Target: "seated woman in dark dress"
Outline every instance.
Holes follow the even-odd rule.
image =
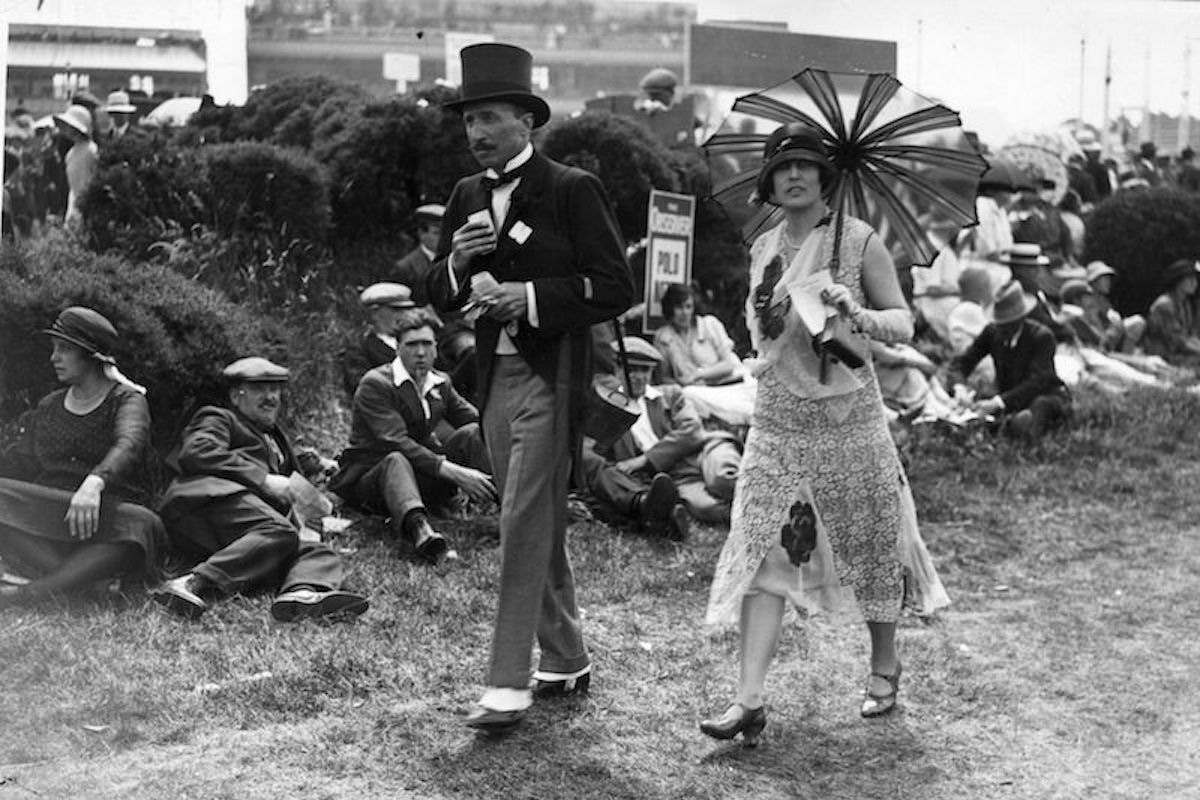
[[[50,360],[59,381],[67,386],[51,393],[21,418],[18,440],[0,457],[0,557],[19,572],[34,578],[22,586],[0,585],[0,607],[76,591],[117,575],[153,572],[164,533],[159,517],[145,507],[146,492],[134,483],[148,449],[150,418],[144,390],[120,374],[111,355],[118,334],[108,320],[90,308],[70,307],[45,332],[51,337],[53,349]]]

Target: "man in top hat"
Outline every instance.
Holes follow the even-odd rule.
[[[108,115],[112,124],[105,137],[107,141],[116,141],[128,135],[144,136],[144,132],[133,123],[138,108],[131,103],[129,93],[119,90],[111,92],[108,96],[104,110]]]
[[[259,356],[233,361],[222,373],[228,384],[228,407],[206,406],[199,409],[186,426],[175,460],[178,474],[165,493],[160,512],[175,550],[194,565],[189,573],[165,583],[154,595],[157,601],[173,612],[192,620],[202,616],[216,599],[257,590],[277,590],[270,613],[278,621],[362,614],[368,607],[367,598],[340,589],[345,575],[340,557],[324,543],[301,540],[299,528],[289,515],[294,499],[290,476],[299,469],[290,439],[277,423],[289,371]]]
[[[413,300],[411,289],[403,284],[391,282],[381,282],[369,286],[360,293],[359,301],[367,317],[366,327],[351,344],[342,351],[343,385],[349,395],[353,396],[363,375],[372,368],[391,362],[396,356],[396,329],[405,315],[416,309],[417,305]]]
[[[643,528],[679,541],[687,537],[690,516],[708,523],[727,523],[734,486],[742,458],[736,439],[730,434],[704,431],[699,414],[678,385],[650,386],[651,375],[664,359],[655,347],[639,337],[629,336],[624,338],[629,380],[628,395],[637,405],[639,415],[632,427],[601,453],[585,448],[583,462],[584,483],[605,509],[616,516],[635,519]],[[624,376],[618,363],[616,375],[606,377],[605,381],[610,389],[624,392]]]
[[[349,447],[340,455],[340,468],[330,481],[330,488],[350,504],[366,510],[384,513],[389,517],[393,539],[408,541],[419,557],[438,566],[458,560],[444,537],[432,528],[426,506],[445,507],[460,488],[476,501],[493,501],[497,498],[487,454],[479,429],[477,409],[460,396],[446,375],[433,368],[437,345],[432,320],[422,309],[407,314],[396,331],[398,353],[394,360],[367,372],[354,395]],[[443,443],[439,431],[443,426],[450,431]]]
[[[1037,441],[1045,431],[1067,420],[1071,409],[1071,396],[1055,371],[1054,358],[1056,347],[1055,337],[1049,330],[1028,317],[1039,303],[1015,279],[1000,290],[993,305],[993,319],[963,354],[952,360],[949,373],[957,383],[964,383],[978,364],[987,356],[991,356],[995,371],[996,394],[977,403],[976,410],[983,414],[1007,418],[1009,431],[1029,441]]]
[[[458,181],[447,204],[438,258],[428,280],[431,300],[439,309],[469,309],[476,320],[477,373],[482,422],[501,501],[501,586],[486,689],[466,724],[487,731],[504,731],[521,721],[534,695],[559,695],[585,689],[591,669],[575,602],[573,577],[566,549],[568,479],[581,441],[581,426],[590,380],[590,326],[618,315],[634,302],[634,288],[621,233],[603,186],[593,174],[554,162],[533,150],[531,134],[551,117],[547,103],[531,91],[532,57],[526,50],[506,44],[484,43],[462,49],[463,95],[447,107],[462,114],[470,149],[484,171]],[[530,687],[531,648],[535,635],[540,647],[540,662]]]

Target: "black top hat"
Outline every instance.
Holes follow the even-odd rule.
[[[97,360],[107,363],[115,363],[112,353],[118,339],[117,331],[108,319],[92,309],[80,306],[73,306],[64,310],[50,327],[42,331],[50,336],[72,343],[81,348]]]
[[[521,47],[499,43],[482,43],[464,47],[460,52],[462,67],[461,99],[445,103],[444,107],[461,112],[467,104],[491,101],[511,102],[533,113],[535,129],[549,121],[550,111],[548,104],[532,92],[532,55]]]

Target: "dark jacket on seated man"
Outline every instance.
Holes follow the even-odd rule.
[[[339,590],[345,577],[341,558],[322,542],[302,541],[296,522],[289,515],[294,498],[289,478],[299,468],[291,443],[276,421],[287,370],[262,358],[245,358],[228,366],[223,374],[231,382],[230,407],[204,406],[192,418],[185,429],[175,462],[179,473],[164,495],[160,512],[173,547],[193,566],[190,573],[167,583],[156,593],[156,600],[174,612],[194,619],[204,613],[214,598],[260,590],[279,590],[271,610],[277,620],[361,613],[367,609],[367,599]]]
[[[962,383],[984,357],[991,356],[995,367],[997,395],[982,409],[989,413],[1021,416],[1022,434],[1035,438],[1051,425],[1066,418],[1071,406],[1070,393],[1057,374],[1054,364],[1056,345],[1055,336],[1045,327],[1027,317],[1037,304],[1036,299],[1022,291],[1020,284],[1013,280],[999,291],[994,310],[994,322],[989,323],[963,354],[952,361],[950,369],[952,383]]]
[[[609,447],[583,451],[583,473],[586,484],[597,500],[619,515],[632,517],[653,527],[657,515],[670,514],[666,533],[678,537],[687,532],[687,520],[673,509],[677,501],[694,518],[711,523],[728,521],[730,503],[740,465],[741,449],[731,434],[704,430],[696,410],[678,385],[650,386],[646,384],[652,370],[663,358],[654,347],[638,337],[624,337],[630,372],[630,394],[641,410],[638,421]],[[605,378],[619,388],[620,379],[613,376]],[[675,488],[668,491],[664,475]]]
[[[340,456],[340,469],[332,478],[329,487],[351,505],[391,517],[393,537],[408,539],[420,553],[436,563],[449,551],[442,536],[430,528],[426,507],[446,506],[461,487],[477,499],[493,498],[489,461],[479,428],[478,410],[459,395],[448,376],[431,368],[437,351],[431,322],[420,310],[403,322],[397,333],[397,358],[368,372],[360,382],[353,399],[350,443]],[[450,431],[443,442],[439,428]]]
[[[455,462],[486,460],[486,451],[471,452],[476,443],[482,448],[478,427],[479,415],[478,410],[461,396],[444,373],[431,371],[425,385],[424,397],[429,409],[427,417],[416,386],[407,374],[398,376],[391,362],[370,371],[364,376],[354,397],[349,445],[339,457],[340,468],[330,481],[330,488],[349,502],[359,499],[351,487],[390,453],[399,453],[411,464],[419,482],[433,493],[453,493],[456,486],[438,477],[439,466],[451,455],[471,454],[468,458]],[[444,443],[438,431],[447,427],[453,430]]]

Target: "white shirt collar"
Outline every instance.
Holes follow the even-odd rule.
[[[416,386],[415,382],[404,366],[400,357],[398,355],[392,362],[394,386],[399,387],[408,382]],[[432,370],[426,375],[424,384],[419,391],[419,395],[423,397],[435,387],[448,381],[447,377]]]
[[[431,261],[436,260],[436,252],[426,247],[422,243],[419,246],[423,254]]]
[[[662,392],[657,386],[647,385],[644,393],[643,398],[647,400],[656,400],[662,397]]]
[[[530,160],[533,154],[533,148],[531,143],[527,143],[525,147],[515,156],[504,165],[504,172],[507,173],[520,167]],[[493,168],[489,167],[486,171],[487,176],[495,178],[500,176]]]

